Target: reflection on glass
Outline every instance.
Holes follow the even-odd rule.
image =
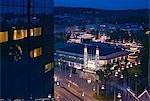
[[[53,63],[49,63],[45,65],[45,73],[49,71],[53,68]]]

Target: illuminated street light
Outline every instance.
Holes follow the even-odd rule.
[[[119,98],[121,98],[121,93],[118,93],[117,98],[121,99]]]
[[[121,72],[120,68],[118,68],[118,72]]]
[[[85,97],[84,96],[84,93],[83,91],[81,96]]]
[[[58,80],[56,84],[58,87],[60,84],[60,82]]]
[[[127,68],[129,68],[128,64],[126,67]]]
[[[135,62],[135,66],[137,66],[137,62]]]
[[[69,75],[70,79],[72,76],[70,73]]]
[[[115,77],[119,76],[118,75],[118,72],[115,72]]]
[[[121,70],[124,70],[124,67],[122,67]]]
[[[136,72],[135,75],[136,78],[138,76]]]
[[[58,77],[54,76],[54,81],[57,82],[57,78]]]
[[[130,67],[133,67],[132,63],[131,65],[130,63]]]
[[[101,89],[104,90],[105,88],[104,84],[103,86],[102,84]]]
[[[123,79],[124,77],[122,74],[120,78]]]
[[[93,91],[96,91],[95,87],[93,87]]]
[[[92,82],[89,78],[89,80],[87,80],[87,83],[90,84]]]
[[[61,97],[58,96],[55,98],[59,99]]]
[[[52,96],[51,95],[50,93],[48,96],[48,97],[50,100]]]
[[[68,83],[68,87],[70,87],[70,83]]]
[[[139,60],[138,62],[139,66],[141,63]]]

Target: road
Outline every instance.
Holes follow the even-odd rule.
[[[80,99],[73,94],[71,93],[67,90],[60,86],[55,86],[55,97],[56,101],[84,101]]]
[[[93,96],[93,87],[97,86],[96,85],[96,84],[92,82],[91,84],[88,84],[86,80],[78,77],[78,75],[74,74],[72,74],[72,77],[69,77],[69,73],[64,73],[59,71],[55,71],[55,74],[60,82],[61,82],[61,86],[62,86],[66,89],[73,93],[75,95],[79,97],[84,101],[97,101]],[[68,86],[69,84],[69,88]],[[78,101],[77,99],[76,101]]]

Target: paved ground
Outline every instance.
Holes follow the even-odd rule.
[[[64,71],[55,71],[55,77],[56,75],[58,79],[61,83],[61,85],[59,86],[63,87],[72,93],[80,98],[81,98],[80,100],[76,100],[76,101],[80,101],[81,99],[83,100],[84,101],[97,101],[93,96],[94,90],[93,92],[93,87],[96,87],[96,85],[93,81],[91,84],[88,84],[86,80],[81,78],[78,78],[80,77],[76,74],[72,74],[71,78],[70,76],[69,78],[69,72],[67,73],[62,72]]]

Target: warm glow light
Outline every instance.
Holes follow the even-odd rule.
[[[45,65],[45,73],[49,71],[53,68],[53,63],[49,63]]]
[[[36,27],[38,28],[34,28],[30,29],[30,37],[34,36],[34,37],[42,35],[42,28],[40,27]]]
[[[31,58],[35,58],[41,56],[42,54],[42,48],[37,48],[35,49],[30,51],[30,56]]]
[[[27,30],[22,29],[20,30],[14,30],[13,39],[13,40],[17,40],[24,39],[26,36],[27,38]]]
[[[0,43],[7,42],[8,40],[8,32],[7,31],[5,32],[0,32]]]
[[[33,29],[30,29],[30,37],[34,36],[33,35]]]

